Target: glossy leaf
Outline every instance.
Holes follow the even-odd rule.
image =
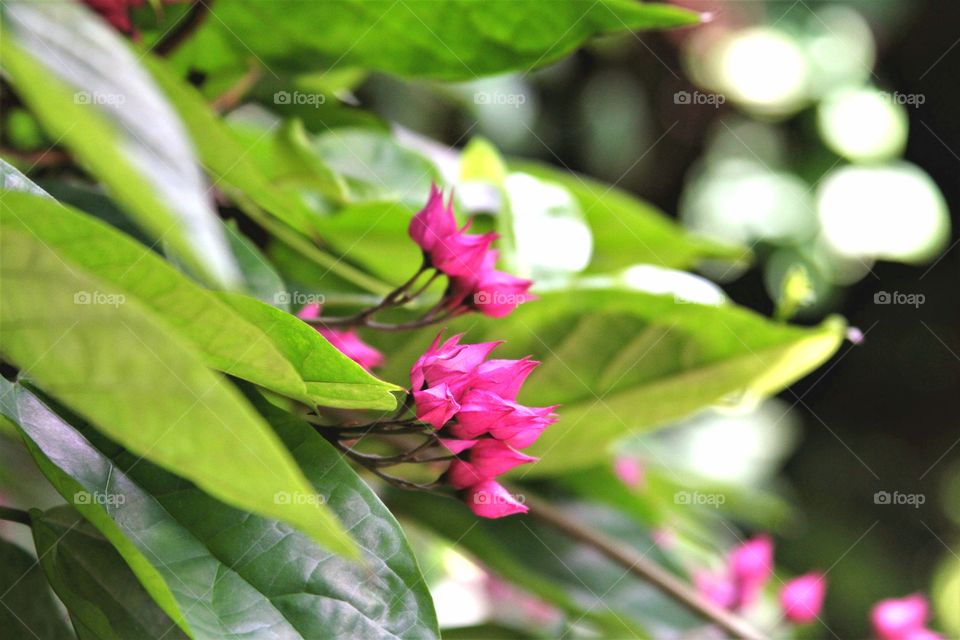
[[[626,0],[571,0],[564,2],[545,2],[541,0],[512,0],[508,2],[485,2],[481,0],[436,0],[429,2],[373,0],[293,1],[278,5],[227,0],[217,5],[218,21],[210,20],[183,58],[202,62],[209,47],[228,48],[244,59],[252,49],[267,64],[292,69],[332,66],[356,66],[405,75],[453,80],[471,80],[479,76],[540,67],[567,55],[591,36],[633,30],[673,27],[697,23],[698,14],[665,4],[643,4]]]
[[[131,450],[190,479],[210,493],[234,505],[291,522],[336,552],[355,555],[355,546],[333,514],[322,504],[278,504],[274,495],[279,491],[308,491],[309,484],[274,432],[222,378],[206,368],[199,354],[142,303],[64,259],[36,237],[18,229],[4,227],[0,259],[0,353],[40,387]]]
[[[576,289],[542,295],[540,300],[522,305],[509,317],[496,321],[468,317],[451,325],[451,330],[469,330],[467,341],[505,340],[496,357],[518,357],[529,354],[543,363],[527,380],[519,400],[534,406],[559,404],[560,421],[549,427],[527,453],[541,457],[540,462],[517,469],[518,476],[557,474],[594,465],[609,458],[609,445],[625,435],[653,429],[717,403],[752,402],[778,391],[813,370],[833,354],[843,340],[845,325],[835,317],[815,328],[806,328],[775,323],[745,309],[678,303],[673,298],[617,289],[598,290]],[[409,374],[405,369],[426,347],[434,332],[425,332],[417,341],[406,340],[407,347],[393,356],[388,376],[401,381]]]
[[[106,640],[183,639],[188,638],[150,597],[113,546],[76,512],[68,507],[60,507],[44,512],[31,510],[32,528],[41,567],[57,594],[68,610],[81,639]]]
[[[15,544],[0,537],[0,629],[6,638],[35,638],[41,640],[62,640],[72,638],[72,633],[62,617],[46,579],[35,558]]]
[[[233,286],[240,277],[212,205],[212,200],[192,150],[179,121],[119,35],[76,3],[33,3],[17,1],[3,4],[4,29],[1,41],[4,70],[20,97],[27,103],[52,138],[62,143],[88,171],[108,185],[117,200],[147,232],[170,243],[191,267],[220,285]]]
[[[717,260],[735,263],[747,263],[751,257],[748,249],[727,244],[698,236],[686,230],[652,205],[629,193],[612,185],[606,185],[590,178],[531,162],[512,162],[511,166],[567,188],[578,202],[593,234],[593,257],[586,271],[594,273],[608,273],[637,264],[650,264],[679,269],[691,268],[706,260]]]
[[[434,638],[439,637],[432,602],[416,563],[400,527],[369,487],[354,473],[335,450],[309,426],[260,399],[252,398],[310,478],[313,491],[277,493],[279,502],[325,504],[338,515],[355,536],[363,551],[363,565],[337,558],[285,523],[248,514],[223,504],[188,483],[135,456],[85,426],[72,427],[22,387],[16,391],[18,423],[44,474],[115,546],[141,580],[170,594],[173,609],[181,614],[193,638]],[[91,497],[78,502],[76,495]]]
[[[212,293],[194,283],[149,249],[97,220],[50,200],[20,193],[4,192],[0,194],[0,227],[28,233],[66,260],[148,306],[202,352],[209,366],[309,404],[351,408],[392,409],[396,403],[390,392],[394,387],[376,379],[332,346],[319,334],[291,315],[271,309],[266,304],[250,299],[243,307],[253,319],[246,319]],[[87,304],[96,302],[97,291],[86,291]]]

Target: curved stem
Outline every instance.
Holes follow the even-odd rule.
[[[0,506],[0,520],[15,522],[29,526],[31,526],[31,519],[29,514],[25,511],[18,509],[2,506]]]
[[[733,637],[749,640],[764,640],[765,636],[742,618],[702,598],[691,586],[630,548],[567,515],[549,503],[524,491],[525,501],[531,515],[577,540],[592,547],[633,574],[651,583],[661,591],[692,612],[710,623],[715,624]]]
[[[151,49],[162,57],[171,53],[185,41],[204,21],[209,11],[209,5],[215,0],[195,0],[183,19],[167,32]]]

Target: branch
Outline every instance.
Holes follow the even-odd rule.
[[[18,509],[2,506],[0,506],[0,520],[4,520],[12,522],[16,522],[27,526],[31,526],[31,519],[29,514],[25,511]]]
[[[214,0],[195,0],[183,19],[159,39],[151,49],[160,56],[166,56],[171,53],[197,29],[203,22],[209,11],[209,4]]]
[[[638,577],[651,583],[661,591],[692,612],[709,622],[716,625],[734,637],[746,640],[764,640],[765,636],[755,629],[744,619],[704,599],[691,587],[658,565],[645,558],[634,550],[582,523],[569,517],[560,510],[540,498],[532,497],[524,491],[525,501],[531,515],[565,533],[575,539],[594,548],[610,559]]]

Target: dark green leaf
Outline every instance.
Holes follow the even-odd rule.
[[[70,507],[59,507],[45,513],[35,509],[31,513],[33,534],[42,567],[55,591],[66,606],[81,638],[93,640],[176,640],[188,638],[151,598],[111,544]]]
[[[4,638],[35,638],[41,640],[63,640],[74,637],[63,618],[37,561],[19,546],[0,538],[0,628]]]
[[[314,491],[278,493],[278,500],[291,503],[324,502],[352,532],[364,553],[362,566],[334,556],[288,525],[236,510],[208,496],[189,483],[137,458],[87,427],[75,428],[54,414],[25,389],[17,389],[18,424],[45,475],[114,545],[151,592],[162,586],[195,638],[434,638],[439,636],[432,601],[401,528],[367,485],[347,466],[338,453],[309,426],[259,399],[252,398],[309,477]]]

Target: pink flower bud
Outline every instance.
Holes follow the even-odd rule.
[[[517,277],[508,273],[490,269],[481,272],[475,284],[472,299],[468,301],[472,307],[481,313],[490,317],[499,318],[507,316],[519,305],[534,298],[528,292],[534,281]]]
[[[901,640],[943,640],[942,636],[931,630],[924,628],[920,628],[918,629],[913,629],[909,631],[903,636]]]
[[[342,353],[368,370],[382,365],[384,361],[384,355],[378,350],[364,342],[353,329],[344,330],[321,327],[316,327],[317,331],[333,346]],[[321,316],[321,307],[316,303],[305,305],[297,315],[302,319],[313,319]]]
[[[641,487],[644,481],[644,470],[643,466],[639,460],[633,457],[621,456],[614,461],[614,474],[628,487],[634,489]]]
[[[413,392],[417,419],[427,423],[437,429],[441,429],[453,416],[460,409],[460,405],[456,400],[447,385],[442,383],[429,389]]]
[[[493,437],[519,449],[525,448],[534,443],[546,427],[557,421],[557,415],[553,412],[558,405],[547,407],[528,407],[511,402],[514,410],[503,420],[493,425],[489,431]]]
[[[466,234],[461,230],[439,240],[431,251],[432,265],[449,276],[476,279],[482,274],[485,259],[492,243],[497,237],[496,233],[476,234]]]
[[[479,440],[447,439],[440,438],[440,443],[453,454],[459,454],[477,444]]]
[[[509,446],[495,440],[480,440],[476,445],[469,449],[467,460],[456,460],[451,463],[446,476],[448,482],[456,488],[462,489],[485,480],[489,480],[519,465],[533,462],[538,459],[519,452]]]
[[[928,617],[928,602],[921,594],[914,594],[900,599],[888,599],[878,602],[872,609],[870,618],[874,631],[880,640],[907,640],[910,633],[922,631]]]
[[[472,388],[490,391],[507,400],[515,400],[521,387],[529,375],[540,363],[527,357],[519,360],[494,359],[480,364],[475,371],[470,382]]]
[[[431,192],[426,206],[417,214],[411,220],[408,231],[412,239],[426,252],[430,252],[438,243],[456,232],[456,223],[451,206],[444,206],[441,192],[435,185],[431,185]]]
[[[491,342],[460,346],[459,341],[463,334],[459,334],[452,337],[438,347],[441,335],[437,336],[430,348],[420,357],[411,369],[411,380],[414,390],[420,390],[425,382],[431,386],[443,383],[448,385],[455,394],[458,387],[462,388],[465,382],[465,374],[471,373],[502,342]]]
[[[789,581],[782,589],[780,595],[780,601],[787,619],[793,623],[805,624],[816,620],[821,612],[826,590],[826,582],[824,576],[818,573],[809,573]]]
[[[465,501],[473,513],[479,517],[492,518],[499,518],[518,513],[526,513],[529,509],[516,499],[500,484],[492,480],[486,480],[468,488],[465,493]]]
[[[514,413],[515,404],[490,391],[482,390],[469,390],[462,398],[461,408],[456,417],[456,423],[450,426],[450,432],[459,438],[472,439],[490,432],[494,426],[501,423]]]
[[[761,535],[749,540],[735,548],[731,554],[729,561],[731,574],[740,591],[739,596],[739,605],[748,606],[756,600],[773,571],[773,542],[769,537]]]

